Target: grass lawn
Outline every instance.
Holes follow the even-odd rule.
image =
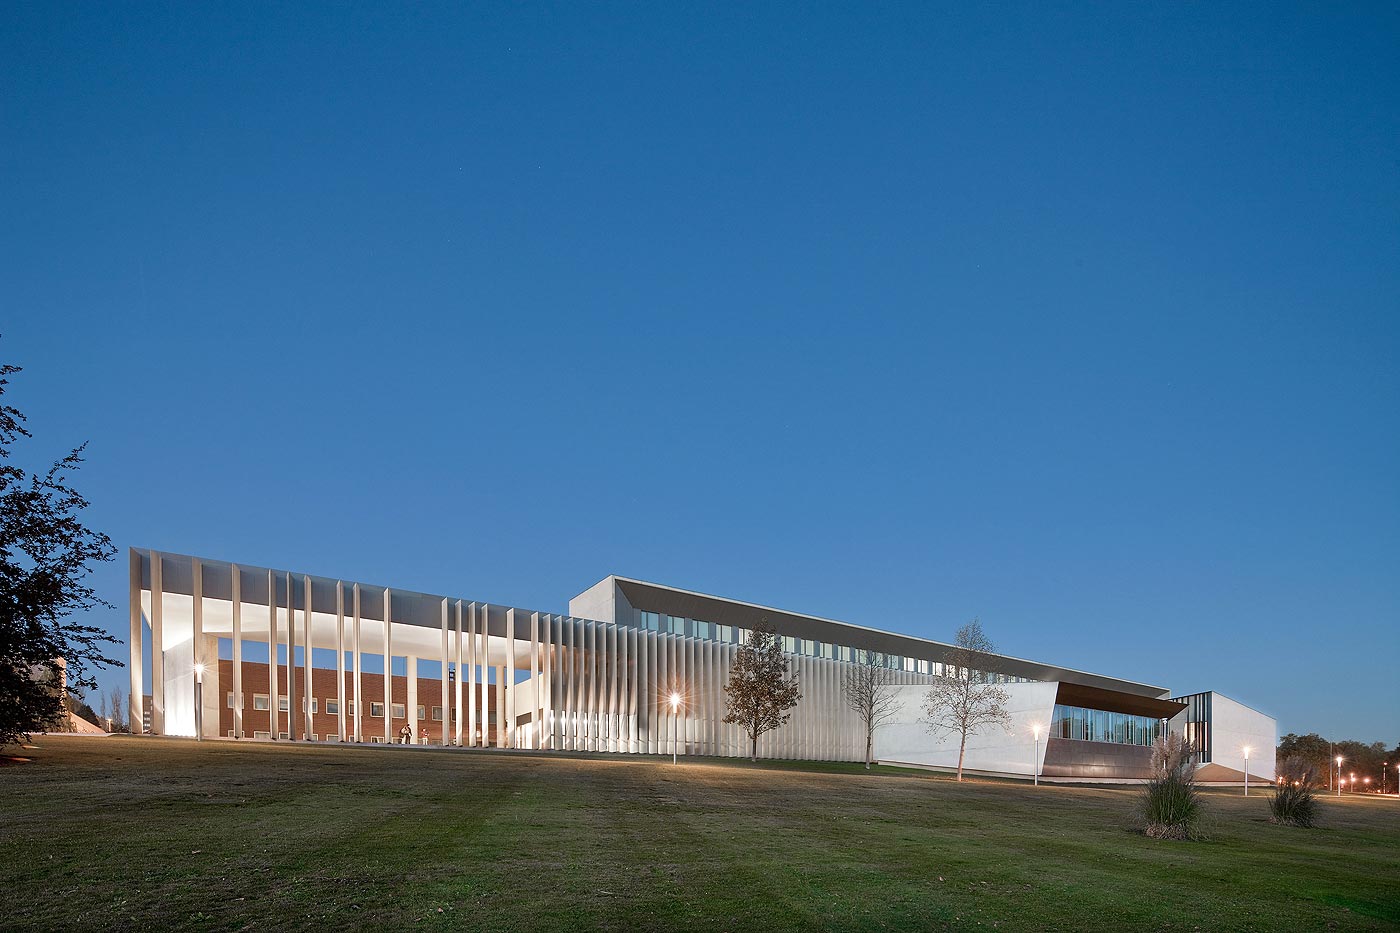
[[[297,747],[141,738],[64,737],[40,738],[27,763],[0,766],[0,929],[228,929],[419,928],[676,930],[916,929],[1101,930],[1374,930],[1400,927],[1400,800],[1356,797],[1323,800],[1323,827],[1312,832],[1270,825],[1265,797],[1210,791],[1211,840],[1197,843],[1155,842],[1133,832],[1134,790],[953,781],[926,773],[831,764],[700,762],[422,749]]]

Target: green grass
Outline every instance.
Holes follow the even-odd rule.
[[[415,749],[296,747],[152,739],[54,737],[40,740],[30,763],[0,766],[0,929],[241,929],[408,928],[678,930],[918,929],[1097,930],[1375,930],[1400,926],[1400,800],[1357,797],[1324,799],[1319,830],[1290,829],[1269,824],[1266,796],[1206,791],[1209,842],[1158,842],[1134,833],[1134,790],[954,781],[927,773],[832,764],[699,762]]]

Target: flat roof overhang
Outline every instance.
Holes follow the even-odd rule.
[[[765,620],[780,634],[921,659],[940,661],[956,646],[931,640],[680,589],[614,575],[612,579],[634,609],[752,629]],[[997,655],[997,672],[1041,682],[1066,682],[1099,688],[1110,694],[1157,698],[1169,695],[1166,688],[1003,655]]]
[[[1056,704],[1163,719],[1168,719],[1185,709],[1187,704],[1175,700],[1147,697],[1083,684],[1061,681],[1057,688]]]

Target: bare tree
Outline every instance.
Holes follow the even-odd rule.
[[[790,718],[789,712],[801,699],[797,675],[788,676],[788,662],[783,654],[780,640],[765,621],[750,633],[747,642],[738,649],[725,690],[727,695],[728,712],[723,722],[741,725],[751,741],[751,760],[756,760],[757,741],[760,735],[784,725]]]
[[[954,733],[960,738],[957,772],[957,780],[962,782],[965,751],[968,736],[987,727],[996,726],[1010,732],[1010,717],[1006,707],[1010,697],[1008,692],[996,684],[990,671],[995,661],[995,648],[981,628],[980,621],[976,619],[958,629],[954,648],[944,656],[945,671],[928,690],[924,700],[924,723],[937,738]]]
[[[855,663],[847,667],[843,674],[842,685],[843,696],[848,707],[856,713],[865,729],[866,744],[865,753],[865,767],[869,771],[873,757],[873,737],[877,727],[893,718],[900,705],[892,690],[892,678],[890,670],[880,662],[876,653],[866,650],[860,652]]]
[[[120,687],[112,687],[109,695],[110,717],[109,731],[114,732],[127,731],[125,716],[125,695]]]

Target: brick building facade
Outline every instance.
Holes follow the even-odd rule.
[[[409,725],[420,742],[426,733],[429,744],[441,744],[445,722],[452,718],[441,709],[441,681],[436,678],[417,677],[418,708],[413,719],[407,718],[408,677],[394,674],[391,686],[391,733],[397,742],[402,726]],[[311,734],[313,740],[334,741],[339,735],[335,670],[313,668],[310,696],[305,690],[304,668],[296,667],[295,691],[299,704],[308,699],[311,706]],[[242,712],[244,736],[256,738],[271,738],[271,705],[269,668],[265,662],[242,662],[243,705]],[[365,742],[383,742],[384,688],[383,674],[362,672],[362,732]],[[233,737],[234,724],[232,684],[233,661],[220,659],[218,682],[224,695],[219,702],[219,736]],[[286,666],[279,666],[279,738],[289,738]],[[495,690],[487,694],[488,711],[485,725],[479,728],[488,745],[496,745]],[[346,736],[353,739],[354,674],[345,672]]]

